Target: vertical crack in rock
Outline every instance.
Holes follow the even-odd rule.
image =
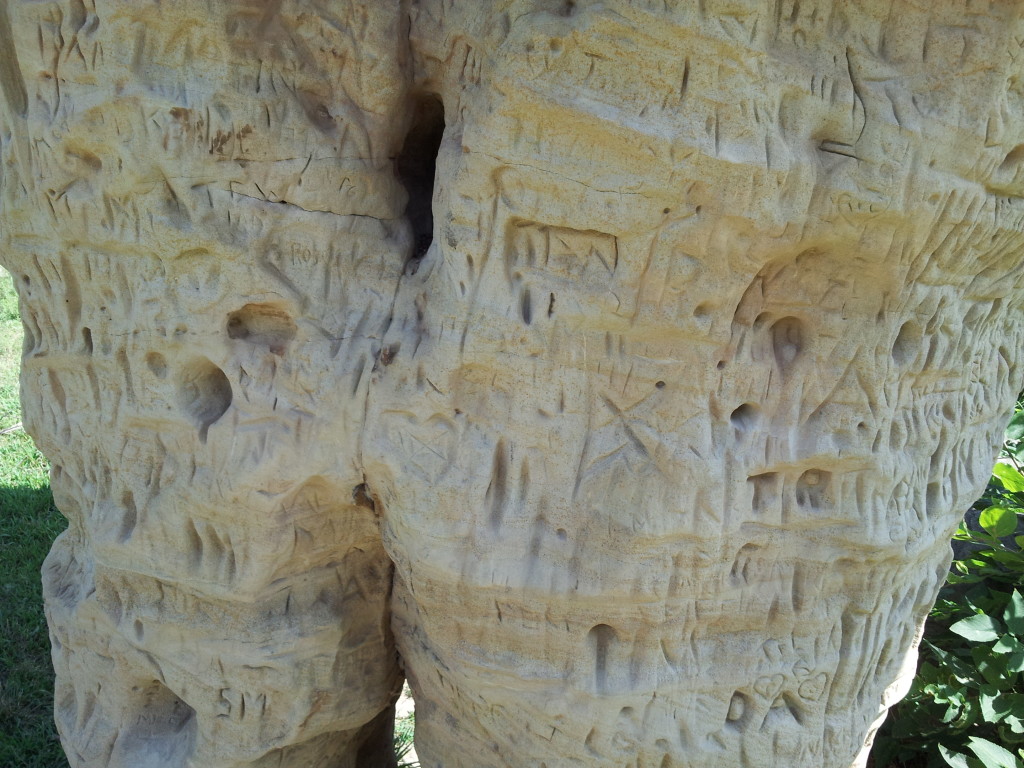
[[[405,215],[411,226],[413,238],[413,249],[410,259],[416,261],[420,260],[430,247],[433,236],[433,222],[432,203],[435,180],[436,161],[445,126],[443,104],[438,96],[430,94],[417,97],[412,107],[411,125],[396,161],[396,172],[408,194]]]
[[[437,156],[445,130],[444,109],[440,96],[431,93],[410,96],[407,109],[408,129],[394,163],[394,172],[407,193],[404,217],[409,226],[408,234],[411,246],[408,252],[402,278],[396,282],[385,329],[379,345],[374,351],[375,358],[373,369],[380,376],[370,379],[364,404],[364,418],[370,420],[373,385],[401,352],[403,334],[414,324],[418,326],[421,307],[413,298],[419,291],[422,282],[408,280],[418,273],[420,263],[433,243],[433,202]],[[386,509],[371,478],[372,469],[363,466],[364,482],[353,489],[353,502],[376,516],[389,558],[394,558],[386,542]],[[391,559],[386,604],[391,607],[386,616],[385,634],[392,635],[395,587],[398,578],[395,561]],[[400,652],[396,647],[397,662],[403,670],[407,666]],[[359,455],[361,463],[365,434],[360,437]],[[389,713],[393,724],[394,710]],[[385,748],[390,753],[390,740]],[[413,345],[413,355],[419,343]]]

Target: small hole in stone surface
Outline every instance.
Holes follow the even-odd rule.
[[[892,348],[891,354],[894,361],[901,366],[907,366],[915,360],[922,347],[923,335],[921,327],[915,321],[907,321],[902,325]]]
[[[747,709],[746,696],[737,690],[733,695],[730,701],[726,719],[730,723],[735,723],[743,719]]]
[[[122,507],[123,511],[122,522],[118,536],[118,540],[122,543],[128,541],[131,537],[137,524],[138,518],[137,507],[135,503],[133,494],[130,490],[126,490],[122,496]]]
[[[805,343],[805,333],[802,321],[794,317],[785,317],[775,322],[771,327],[772,345],[776,362],[780,370],[785,371],[790,368],[800,355]]]
[[[736,408],[732,413],[730,417],[730,421],[737,430],[744,432],[749,431],[755,428],[758,422],[760,414],[760,408],[756,405],[752,403],[746,403]]]
[[[666,386],[666,382],[661,380],[660,380],[655,383],[656,388],[661,389],[662,389]]]
[[[591,629],[588,634],[588,641],[594,662],[596,690],[601,693],[607,692],[608,687],[609,655],[613,645],[617,640],[617,633],[612,627],[606,624],[598,624]]]
[[[527,287],[523,289],[521,294],[520,309],[522,320],[527,325],[531,325],[533,315],[531,294],[530,289]]]
[[[288,343],[294,339],[297,333],[297,325],[287,311],[278,305],[267,303],[249,303],[238,310],[229,314],[227,322],[227,333],[230,339],[241,340],[254,345],[263,346],[275,355],[283,355]]]
[[[194,359],[183,367],[178,376],[178,404],[200,431],[200,440],[205,443],[208,430],[230,407],[232,400],[232,391],[230,383],[225,373],[208,359],[203,357]]]
[[[774,472],[766,472],[760,474],[749,476],[748,481],[752,486],[752,511],[758,514],[763,514],[775,505],[777,498],[777,492],[779,481],[779,475]]]
[[[832,474],[826,470],[811,468],[802,473],[797,482],[796,489],[797,502],[800,507],[815,511],[822,510],[831,503],[831,484]]]
[[[370,495],[368,487],[364,482],[353,488],[352,495],[354,504],[368,509],[372,512],[376,513],[376,504]]]

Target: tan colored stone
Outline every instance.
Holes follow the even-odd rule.
[[[22,378],[26,426],[53,463],[52,489],[71,527],[55,544],[42,573],[57,676],[56,721],[73,767],[391,766],[390,729],[404,669],[417,699],[417,751],[426,767],[568,766],[842,768],[863,764],[874,728],[912,675],[918,632],[945,574],[951,529],[984,484],[1011,400],[1021,385],[1024,110],[1019,3],[799,0],[320,3],[3,0],[0,4],[0,259],[16,276],[27,334]]]

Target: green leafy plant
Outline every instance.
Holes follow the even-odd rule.
[[[891,711],[889,720],[876,741],[874,764],[880,768],[1024,768],[1024,597],[1021,586],[1024,573],[1024,535],[1020,535],[1024,521],[1024,476],[1020,470],[1024,454],[1024,405],[1020,401],[1007,432],[1003,453],[986,491],[955,535],[957,556],[926,627],[918,673],[908,696]]]
[[[394,748],[399,768],[419,768],[419,763],[415,758],[415,754],[413,750],[413,741],[415,726],[415,714],[411,711],[407,716],[396,718],[394,734]]]

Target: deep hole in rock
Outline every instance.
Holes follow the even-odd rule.
[[[405,214],[412,227],[414,242],[412,259],[421,259],[432,243],[433,232],[432,200],[435,178],[436,161],[445,126],[443,105],[439,97],[425,94],[417,99],[413,108],[412,121],[396,163],[396,172],[408,194]]]
[[[606,624],[598,624],[591,629],[588,635],[588,641],[594,658],[596,690],[602,694],[607,691],[608,685],[609,653],[617,638],[617,634],[613,627]]]
[[[905,367],[913,363],[920,351],[923,343],[923,331],[918,323],[911,320],[902,325],[892,348],[892,357],[897,365]]]
[[[799,477],[796,488],[796,496],[798,505],[803,508],[814,511],[819,511],[826,507],[831,501],[831,482],[832,474],[826,470],[814,469],[809,469]]]
[[[205,443],[208,430],[228,409],[232,401],[232,387],[225,373],[210,361],[202,356],[192,360],[180,371],[178,381],[178,399],[179,405],[191,419],[200,432],[200,441]]]
[[[298,326],[286,310],[273,304],[250,303],[228,315],[227,330],[229,338],[245,341],[251,344],[265,347],[275,355],[283,355],[287,344],[295,338]]]
[[[760,410],[757,405],[750,403],[745,403],[736,408],[731,414],[730,419],[733,426],[740,432],[747,432],[752,430],[757,426],[760,415]]]

